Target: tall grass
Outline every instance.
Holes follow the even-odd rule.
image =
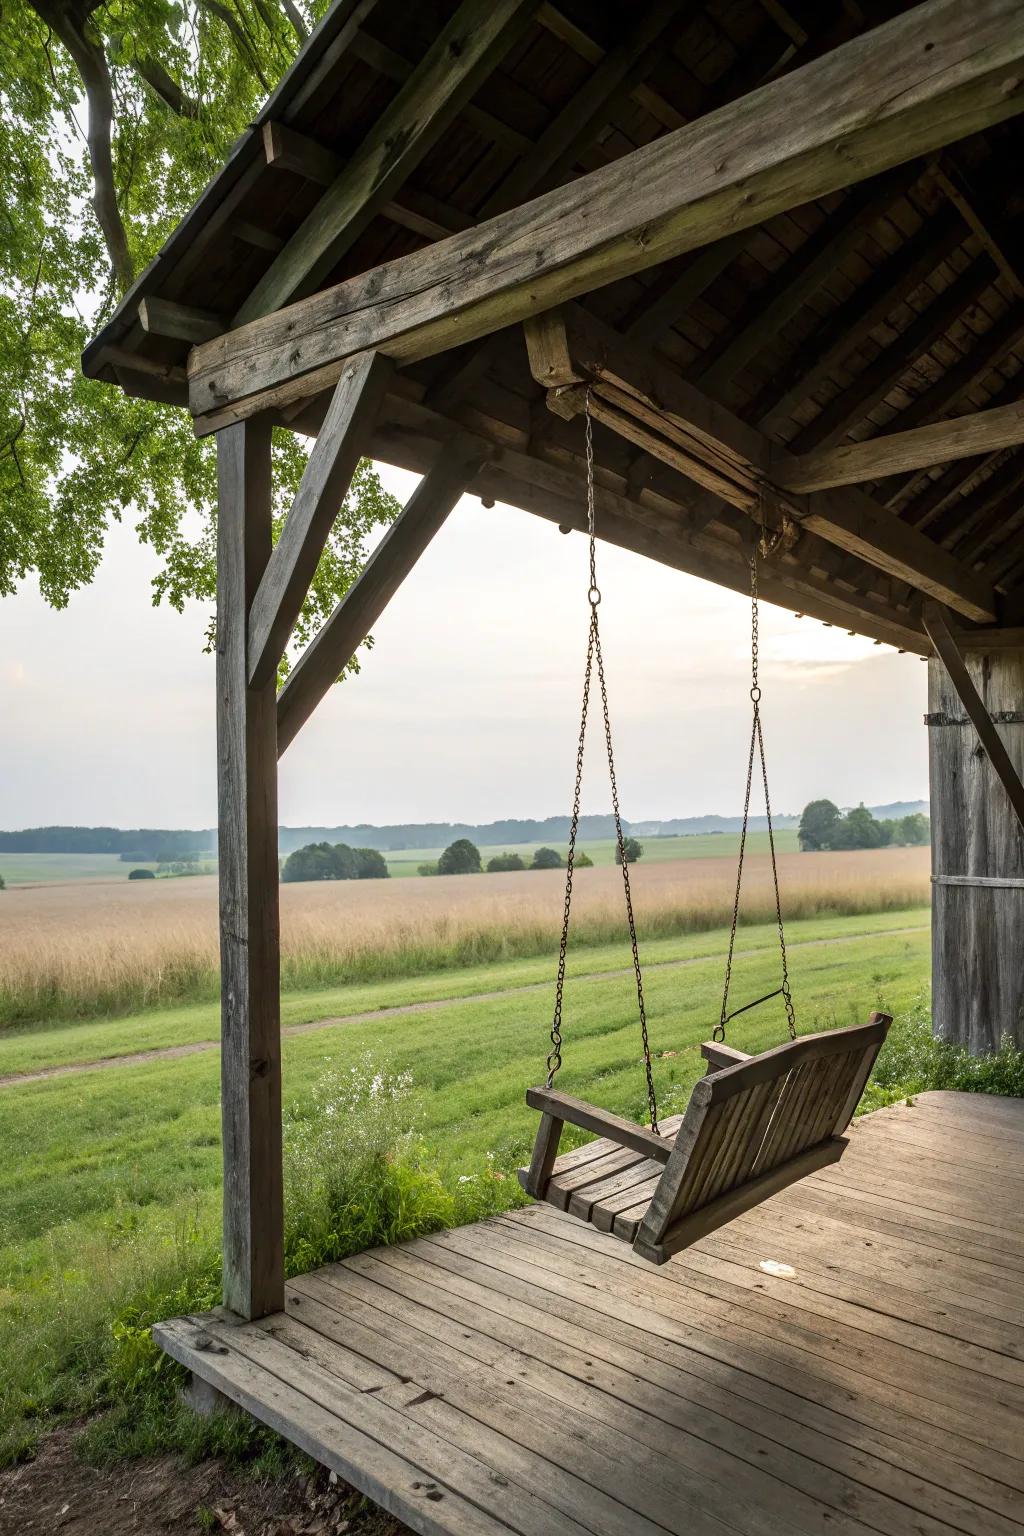
[[[163,1225],[114,1211],[105,1231],[86,1248],[54,1236],[45,1289],[26,1287],[17,1274],[1,1277],[0,1300],[0,1467],[29,1453],[41,1429],[56,1418],[113,1408],[112,1417],[90,1435],[91,1454],[102,1460],[114,1449],[142,1452],[171,1449],[203,1455],[226,1447],[203,1438],[189,1416],[176,1413],[172,1393],[182,1375],[151,1339],[151,1324],[167,1317],[207,1310],[221,1301],[221,1265],[217,1213],[208,1202],[167,1212]],[[391,1244],[475,1220],[525,1202],[517,1180],[488,1164],[476,1174],[455,1176],[426,1147],[418,1128],[420,1112],[410,1077],[366,1056],[344,1072],[325,1073],[306,1102],[290,1105],[285,1123],[286,1271],[290,1277],[373,1246]],[[265,1436],[244,1438],[241,1449],[266,1449]]]
[[[129,897],[122,886],[75,892],[73,887],[22,892],[0,915],[0,1025],[132,1013],[156,1006],[216,999],[219,979],[214,887],[198,878],[190,882],[144,883]],[[552,953],[557,944],[562,902],[562,875],[557,872],[285,887],[282,891],[282,985],[288,990],[378,981]],[[928,905],[928,850],[908,849],[834,856],[786,855],[782,861],[786,915],[793,919],[866,914]],[[731,860],[711,859],[637,867],[634,878],[641,937],[660,938],[711,930],[729,923],[734,875]],[[618,870],[594,868],[577,881],[572,943],[583,946],[612,943],[623,934],[622,892]],[[751,859],[741,912],[744,924],[769,922],[775,914],[766,859]]]

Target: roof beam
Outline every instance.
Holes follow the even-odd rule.
[[[487,446],[478,439],[461,438],[447,445],[375,549],[361,573],[293,667],[277,702],[277,753],[281,756],[340,675],[490,454]]]
[[[753,541],[745,543],[732,534],[691,533],[669,494],[644,492],[642,499],[613,487],[600,471],[595,489],[598,536],[606,541],[749,597],[749,554]],[[914,614],[892,608],[791,563],[773,561],[759,576],[759,591],[765,600],[829,624],[921,655],[930,648]],[[491,444],[495,453],[468,488],[486,501],[498,500],[519,507],[564,529],[586,533],[585,493],[586,473],[582,458],[559,452],[557,458],[539,456],[535,451]],[[452,425],[423,406],[390,395],[371,442],[373,457],[422,474],[446,452]]]
[[[906,161],[1024,109],[1024,0],[984,0],[967,8],[958,0],[928,2],[708,116],[464,234],[460,234],[314,295],[278,314],[265,313],[295,288],[272,277],[257,288],[240,317],[266,316],[194,351],[191,364],[193,414],[201,418],[216,410],[218,424],[273,404],[273,390],[309,373],[307,395],[336,379],[343,357],[373,347],[408,362],[490,333],[556,304]],[[377,195],[390,196],[390,176],[373,179]],[[307,281],[309,249],[297,263]],[[381,121],[394,130],[394,110]]]
[[[247,298],[235,317],[238,325],[271,313],[320,284],[439,137],[530,21],[538,0],[465,0],[440,33],[417,68]]]
[[[635,441],[642,430],[645,447],[742,511],[760,516],[762,485],[783,516],[921,592],[942,601],[975,622],[988,622],[997,616],[992,586],[854,486],[798,495],[785,487],[799,460],[655,360],[641,355],[574,305],[562,317],[547,315],[527,328],[533,376],[548,387],[579,389],[579,380],[590,381],[607,425],[623,430],[618,417],[632,418],[625,434]],[[686,466],[686,459],[701,461],[698,469]]]
[[[1024,785],[990,714],[975,685],[947,621],[947,617],[940,605],[927,602],[923,612],[923,621],[929,637],[972,724],[996,774],[1005,789],[1018,820],[1024,830]]]
[[[787,489],[804,492],[879,479],[886,476],[1011,447],[1024,442],[1024,401],[942,421],[934,424],[799,456],[784,481]]]
[[[366,451],[368,437],[392,372],[391,361],[374,352],[351,359],[337,384],[326,417],[308,459],[296,496],[253,599],[249,622],[248,663],[250,688],[260,687],[275,674],[316,571],[318,563],[360,458]]]

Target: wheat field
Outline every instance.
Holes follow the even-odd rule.
[[[8,890],[0,898],[0,1023],[96,1015],[215,995],[217,984],[217,897],[214,877],[173,880],[76,884]],[[557,870],[410,880],[295,884],[281,887],[283,986],[370,980],[543,953],[557,944],[565,874]],[[922,847],[783,856],[779,860],[785,910],[792,918],[903,909],[928,903],[930,851]],[[640,936],[659,937],[725,926],[730,918],[735,870],[731,859],[711,858],[633,865],[631,872]],[[576,872],[573,933],[578,943],[605,943],[625,933],[621,873],[613,866]],[[748,859],[742,914],[744,921],[766,921],[773,913],[769,860],[759,854]]]

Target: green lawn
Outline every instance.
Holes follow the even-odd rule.
[[[81,854],[47,853],[0,853],[0,873],[7,886],[42,883],[64,883],[83,880],[126,880],[130,869],[136,867],[156,869],[156,864],[136,865],[122,862],[118,854],[87,853]]]
[[[722,833],[687,836],[640,837],[647,862],[738,855],[739,833]],[[443,850],[439,847],[431,849],[408,849],[389,851],[386,856],[391,877],[416,876],[420,865],[436,861]],[[491,856],[507,852],[517,853],[528,863],[539,846],[554,847],[565,858],[567,851],[567,842],[482,845],[480,851],[484,867]],[[578,849],[587,853],[598,866],[614,864],[615,844],[613,839],[579,841]],[[778,852],[795,852],[798,848],[796,828],[785,828],[775,833]],[[748,834],[748,851],[752,853],[768,853],[768,835],[766,831],[754,831]]]
[[[124,1233],[164,1232],[180,1218],[183,1199],[213,1223],[220,1175],[218,1055],[213,1053],[3,1089],[0,1123],[0,1296],[47,1284],[76,1254]],[[326,1069],[346,1068],[369,1052],[412,1074],[421,1107],[420,1131],[432,1153],[452,1176],[480,1174],[492,1154],[497,1167],[510,1172],[527,1151],[534,1120],[522,1101],[525,1087],[540,1078],[546,1045],[550,997],[514,988],[541,978],[543,967],[528,963],[448,977],[320,996],[321,1013],[386,1005],[400,998],[485,990],[488,981],[513,988],[492,1000],[462,1002],[423,1013],[335,1026],[284,1041],[286,1101],[303,1101]],[[800,1027],[806,1030],[859,1021],[880,1001],[893,1010],[909,1009],[927,980],[929,933],[865,933],[869,918],[800,925],[802,938],[858,934],[845,944],[804,945],[793,949],[792,970]],[[628,975],[572,981],[567,989],[563,1086],[625,1113],[640,1114],[643,1100],[635,1001]],[[716,953],[683,970],[651,967],[646,986],[652,1040],[657,1051],[671,1052],[656,1067],[664,1111],[679,1107],[702,1067],[698,1047],[717,1015],[722,955]],[[730,1037],[742,1049],[757,1050],[784,1037],[781,1014],[772,1005],[739,1019]],[[767,991],[777,976],[777,954],[766,948],[738,963],[734,972],[736,998]],[[288,999],[285,1017],[316,1015],[314,1001]],[[921,924],[918,912],[907,915],[907,926]]]

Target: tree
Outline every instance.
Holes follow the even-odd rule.
[[[908,814],[897,823],[898,829],[898,841],[907,845],[920,845],[928,843],[930,839],[930,819],[922,813],[917,812]]]
[[[419,876],[428,877],[435,876],[439,873],[437,860],[420,864],[417,868],[417,872]]]
[[[535,870],[561,868],[563,864],[562,856],[555,850],[548,847],[541,847],[536,850],[530,867]]]
[[[840,819],[840,811],[834,803],[825,798],[807,803],[802,813],[798,830],[799,845],[802,851],[817,851],[832,847],[832,838],[836,825]]]
[[[359,864],[358,853],[346,844],[340,843],[332,846],[332,853],[333,879],[355,879],[359,877]]]
[[[594,861],[584,850],[574,856],[574,867],[577,869],[594,867]]]
[[[286,883],[336,879],[338,866],[334,849],[326,842],[307,845],[292,852],[285,861],[282,869],[281,878]]]
[[[3,876],[0,874],[0,891],[5,890],[6,888],[6,883]]]
[[[467,838],[459,838],[449,845],[441,855],[438,861],[437,872],[441,875],[476,873],[483,872],[478,847]]]
[[[622,841],[622,849],[617,844],[616,849],[615,863],[620,866],[623,861],[622,857],[623,851],[625,856],[625,863],[630,864],[636,862],[643,857],[644,850],[642,845],[636,837],[625,836]]]
[[[506,852],[492,857],[487,864],[487,872],[505,872],[522,871],[526,867],[522,856],[517,853]]]
[[[212,603],[215,580],[215,450],[195,440],[187,411],[134,399],[80,374],[80,351],[215,172],[293,56],[325,0],[5,0],[0,21],[0,119],[3,123],[0,190],[0,589],[2,597],[33,573],[47,602],[62,608],[98,569],[111,521],[132,516],[140,537],[161,559],[152,594],[180,610],[190,597]],[[365,461],[341,509],[295,632],[298,646],[309,639],[364,565],[366,537],[399,510]],[[276,532],[298,484],[307,452],[292,433],[274,432]]]
[[[833,831],[831,846],[834,850],[876,848],[882,846],[884,835],[882,827],[865,806],[861,804],[841,817]]]
[[[130,870],[127,877],[129,881],[148,880],[157,878],[153,870],[142,868],[135,868]]]
[[[378,850],[370,848],[358,848],[353,851],[355,859],[358,879],[368,879],[389,878],[389,872],[385,855]]]

